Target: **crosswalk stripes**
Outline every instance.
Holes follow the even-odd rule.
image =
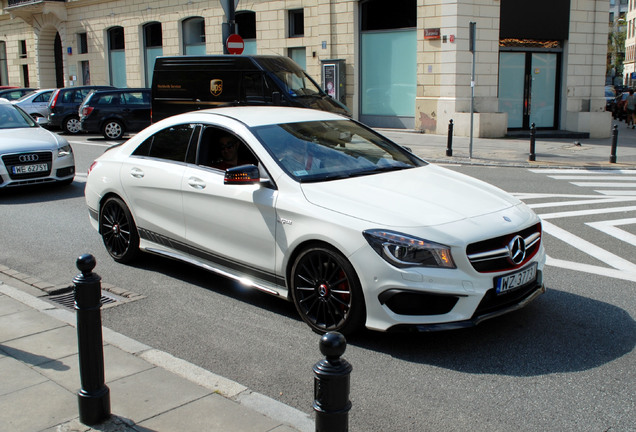
[[[636,282],[636,263],[610,252],[575,234],[555,225],[549,220],[578,217],[607,215],[607,220],[587,222],[584,224],[616,239],[627,247],[636,247],[636,235],[620,227],[636,225],[636,217],[622,217],[618,219],[611,219],[612,214],[632,214],[636,216],[636,171],[626,170],[610,170],[530,169],[533,173],[545,175],[555,180],[566,181],[579,187],[590,188],[593,194],[560,194],[538,193],[520,193],[514,194],[537,212],[543,222],[544,233],[559,239],[608,266],[606,267],[569,261],[548,256],[547,265],[611,277]],[[569,209],[562,211],[549,211],[565,207]]]

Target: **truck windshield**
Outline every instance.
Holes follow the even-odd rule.
[[[286,90],[289,96],[293,97],[316,96],[321,97],[326,95],[313,80],[291,59],[282,56],[277,58],[269,58],[260,60],[261,65],[272,73],[280,82],[283,89]]]
[[[283,83],[289,95],[293,97],[312,96],[322,96],[322,91],[317,86],[301,69],[297,71],[278,71],[274,73]]]

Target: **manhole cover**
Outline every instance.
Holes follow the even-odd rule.
[[[48,300],[56,304],[60,305],[69,309],[75,309],[75,298],[74,293],[75,292],[71,291],[66,293],[55,295],[48,296]],[[123,301],[123,300],[112,294],[102,291],[100,301],[102,307],[107,306],[113,306]]]

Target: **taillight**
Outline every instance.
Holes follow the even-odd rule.
[[[85,117],[91,114],[94,108],[95,107],[88,106],[84,106],[82,110],[82,116]]]
[[[55,107],[58,96],[60,92],[59,88],[58,90],[56,90],[52,97],[50,101],[49,108],[51,108],[51,109]]]
[[[93,162],[88,169],[87,174],[88,175],[98,163],[97,161],[93,161]]]

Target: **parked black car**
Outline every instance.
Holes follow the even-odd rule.
[[[91,90],[100,89],[112,89],[115,87],[109,86],[78,86],[76,87],[69,87],[58,89],[52,96],[49,102],[49,107],[50,113],[48,117],[49,122],[47,127],[54,128],[60,128],[67,133],[74,134],[80,132],[80,127],[78,111],[80,105]]]
[[[120,139],[127,132],[138,132],[151,124],[151,104],[150,99],[151,93],[150,89],[142,88],[134,89],[93,90],[86,98],[79,109],[81,131],[92,133],[102,133],[106,139]]]

